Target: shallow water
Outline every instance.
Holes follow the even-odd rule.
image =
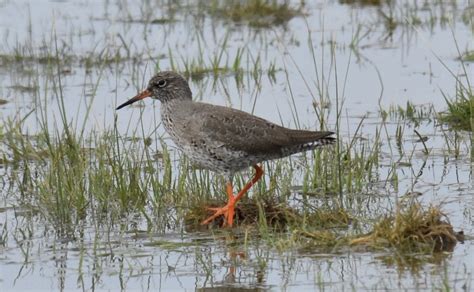
[[[328,127],[334,129],[337,104],[343,103],[341,130],[343,139],[350,140],[362,118],[366,117],[359,135],[370,140],[381,123],[380,111],[399,105],[405,108],[407,101],[440,111],[447,107],[442,93],[454,97],[456,77],[474,76],[471,63],[465,63],[466,73],[462,69],[458,51],[473,50],[473,6],[467,1],[440,1],[434,4],[394,1],[380,5],[343,4],[337,1],[312,1],[303,7],[304,15],[295,17],[286,23],[265,28],[258,28],[210,15],[200,1],[185,1],[179,6],[163,1],[0,1],[0,54],[5,57],[0,59],[0,98],[9,102],[0,106],[0,118],[5,120],[26,115],[41,103],[47,106],[47,118],[50,125],[59,124],[58,92],[53,89],[56,71],[50,63],[41,61],[38,56],[58,56],[61,60],[62,85],[67,116],[82,122],[88,103],[94,103],[85,128],[96,131],[111,127],[117,114],[119,131],[126,136],[142,118],[146,132],[152,132],[159,124],[159,103],[149,100],[116,113],[114,108],[144,87],[152,72],[174,66],[184,71],[186,60],[210,67],[212,60],[223,53],[218,67],[232,66],[235,56],[242,50],[241,77],[232,72],[196,76],[190,84],[196,99],[242,109],[286,126],[308,128],[319,128],[312,102],[320,105],[319,92],[330,100]],[[471,146],[468,134],[463,133],[457,158],[447,150],[444,128],[425,120],[415,129],[430,138],[427,143],[433,152],[426,158],[413,130],[414,123],[391,117],[384,130],[379,188],[380,198],[374,199],[373,212],[380,212],[379,208],[393,208],[395,200],[409,192],[421,192],[420,200],[426,205],[441,202],[455,230],[464,230],[468,240],[429,262],[397,263],[391,250],[372,252],[361,250],[276,250],[269,247],[264,239],[245,240],[245,229],[212,233],[185,232],[181,226],[161,234],[148,234],[145,219],[126,218],[112,227],[84,223],[77,239],[58,235],[52,224],[21,203],[10,187],[8,177],[11,169],[0,164],[2,180],[0,208],[0,286],[2,291],[35,289],[40,290],[169,290],[230,291],[230,286],[244,291],[273,290],[332,290],[401,289],[428,290],[449,289],[470,291],[472,286],[474,244],[470,236],[473,232],[474,186],[472,180]],[[399,183],[396,187],[383,181],[388,179],[392,164],[400,159],[405,162],[412,155],[410,165],[397,167]],[[396,151],[394,135],[399,124],[405,128],[402,156]],[[29,134],[37,130],[40,113],[34,111],[24,122]],[[392,13],[399,24],[393,28],[387,27],[386,16]],[[116,56],[117,62],[101,63],[105,56]],[[13,56],[29,56],[31,51],[37,57],[9,60]],[[296,187],[303,183],[297,176],[292,183]],[[173,21],[152,25],[156,19]],[[267,73],[274,63],[275,74]],[[310,41],[314,49],[314,58],[309,45]],[[255,70],[256,59],[261,63]]]

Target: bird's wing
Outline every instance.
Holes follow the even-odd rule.
[[[218,106],[213,106],[203,103],[198,103],[196,109],[191,113],[193,117],[190,121],[188,127],[193,129],[192,131],[195,138],[211,141],[217,145],[238,151],[243,151],[250,154],[268,153],[280,151],[282,148],[292,146],[309,143],[332,135],[332,132],[320,132],[288,129],[242,111],[230,108]]]

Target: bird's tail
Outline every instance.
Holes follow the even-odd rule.
[[[297,130],[293,130],[291,134],[290,134],[294,141],[293,146],[285,147],[284,151],[289,155],[294,153],[311,150],[315,149],[322,146],[334,144],[337,138],[333,137],[334,132],[327,131],[321,132]]]

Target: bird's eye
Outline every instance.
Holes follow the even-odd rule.
[[[167,84],[166,80],[162,79],[163,80],[159,80],[157,84],[158,86],[158,87],[162,88],[166,86]]]

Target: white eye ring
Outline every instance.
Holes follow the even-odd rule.
[[[163,80],[159,80],[157,84],[158,86],[158,87],[162,88],[166,86],[167,84],[166,80],[162,79]]]

